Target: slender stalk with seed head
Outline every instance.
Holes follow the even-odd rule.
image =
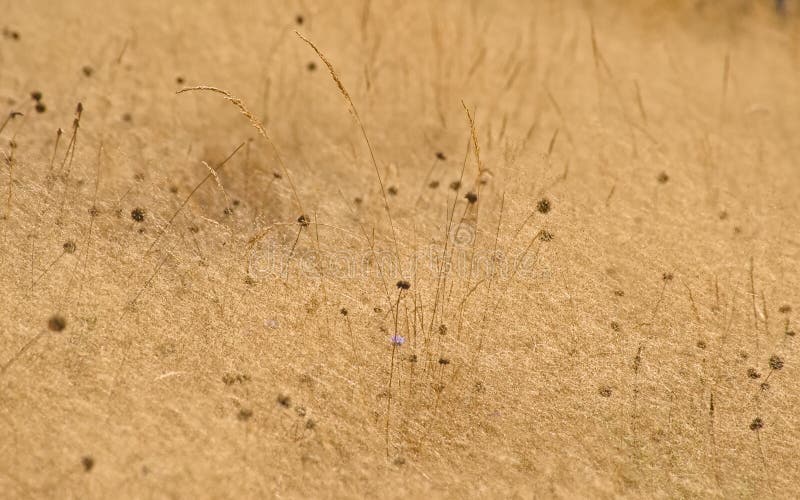
[[[365,127],[351,98],[332,65],[319,49],[312,42],[296,31],[295,34],[309,45],[316,53],[327,67],[331,76],[348,105],[349,110],[356,120],[369,151],[371,160],[377,176],[379,183],[386,213],[390,224],[393,238],[398,268],[401,276],[403,274],[396,231],[391,213],[385,188],[375,156],[373,148],[366,132]]]

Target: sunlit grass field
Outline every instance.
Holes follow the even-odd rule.
[[[800,279],[800,32],[798,6],[789,1],[416,1],[66,2],[0,2],[0,498],[796,498],[800,492],[799,343]]]

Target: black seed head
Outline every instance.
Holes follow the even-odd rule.
[[[398,188],[395,186],[389,186],[387,190],[388,194],[393,195],[393,196],[398,194]]]
[[[443,161],[446,160],[446,157],[444,153],[440,151],[438,152],[436,152],[436,158]]]
[[[759,417],[755,417],[752,421],[749,426],[751,430],[755,431],[759,430],[763,428],[764,424],[763,420]]]
[[[95,462],[93,458],[93,457],[87,455],[87,456],[82,457],[81,462],[85,472],[89,472],[93,469]]]
[[[140,208],[136,207],[138,208],[134,208],[131,212],[131,218],[135,221],[140,223],[144,221],[145,217],[145,213],[144,209]]]
[[[301,15],[297,15],[295,19],[296,24],[298,25],[302,25],[304,22],[304,17]]]
[[[429,182],[428,186],[430,189],[434,189],[438,188],[440,184],[439,181],[436,180]]]
[[[668,272],[666,272],[662,274],[662,279],[666,282],[673,280],[674,277],[672,273]]]
[[[750,368],[747,370],[747,374],[750,379],[757,379],[761,377],[761,374],[754,368]]]
[[[548,213],[551,209],[551,205],[550,201],[546,198],[543,198],[537,202],[537,206],[536,207],[538,212],[544,214]]]
[[[280,394],[277,398],[277,400],[278,404],[288,409],[291,405],[291,399],[288,395],[282,394]]]
[[[180,85],[184,84],[185,83],[185,79],[181,76],[177,76],[179,77],[176,77],[176,83]]]
[[[58,314],[54,314],[56,315],[51,316],[48,322],[48,326],[49,330],[57,332],[63,331],[66,326],[66,321],[64,317]]]
[[[547,242],[552,241],[553,237],[552,233],[544,229],[540,231],[539,236],[540,240],[544,242]]]
[[[669,177],[667,173],[662,171],[657,177],[657,181],[661,184],[665,184],[669,181]]]
[[[65,253],[72,254],[76,251],[76,245],[74,241],[70,240],[63,244],[63,249]]]
[[[315,62],[312,61],[307,64],[307,70],[311,72],[315,71],[317,67]]]
[[[340,314],[343,316],[347,316],[348,314],[348,309],[346,308],[341,308],[340,310]]]
[[[305,214],[299,216],[297,220],[298,224],[302,227],[308,227],[310,224],[310,220]]]
[[[87,65],[82,68],[82,71],[85,77],[91,77],[94,71],[92,67]]]
[[[478,198],[477,194],[473,192],[469,191],[465,196],[469,204],[473,204],[477,202]]]
[[[784,361],[777,355],[772,355],[769,360],[769,365],[772,370],[778,370],[782,369],[784,365]]]
[[[30,95],[33,100],[37,101],[37,102],[41,100],[43,96],[41,91],[32,91]]]
[[[461,182],[457,180],[458,181],[455,181],[451,182],[449,186],[451,190],[458,191],[461,187]]]
[[[448,358],[440,357],[438,361],[439,364],[443,366],[449,365],[450,364],[450,360]]]
[[[706,349],[707,345],[705,341],[701,340],[699,340],[696,345],[698,348],[702,349]]]
[[[41,102],[37,102],[36,106],[35,104],[35,109],[37,113],[44,113],[46,110],[46,106]]]
[[[408,281],[404,280],[399,280],[396,284],[397,288],[402,290],[406,290],[410,289],[411,285]]]

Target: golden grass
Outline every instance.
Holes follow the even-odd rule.
[[[797,5],[778,16],[772,3],[683,1],[387,2],[355,0],[336,3],[223,2],[42,2],[7,2],[0,10],[0,417],[0,498],[351,498],[506,498],[797,497],[800,482],[797,312],[800,308],[800,199]]]

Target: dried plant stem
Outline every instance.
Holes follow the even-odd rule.
[[[400,275],[403,275],[402,265],[396,231],[390,208],[386,191],[375,156],[373,148],[366,132],[365,127],[351,98],[332,65],[319,49],[309,40],[295,30],[295,34],[309,45],[316,53],[327,67],[331,76],[348,105],[349,110],[356,120],[369,151],[371,160],[377,176],[383,199],[386,213],[390,224],[395,250],[395,255]]]
[[[48,175],[52,174],[55,158],[57,154],[59,142],[63,134],[63,130],[59,127],[56,133],[56,139],[48,170]]]
[[[303,206],[290,172],[285,163],[279,150],[268,134],[261,121],[252,114],[240,99],[236,98],[227,91],[211,86],[196,86],[181,89],[175,93],[179,94],[192,91],[207,91],[221,94],[227,100],[239,109],[240,113],[244,115],[257,130],[262,137],[267,141],[274,151],[283,175],[286,177],[290,185],[297,208],[301,214],[305,213]]]
[[[212,176],[216,177],[215,171],[207,163],[203,162],[206,167],[211,171],[197,184],[176,210],[167,222],[167,224],[163,227],[161,229],[156,237],[146,250],[142,257],[143,258],[147,256],[172,224],[176,217],[187,204],[192,197]],[[218,164],[216,172],[219,172],[226,164],[246,143],[242,143],[233,150],[223,161]]]

